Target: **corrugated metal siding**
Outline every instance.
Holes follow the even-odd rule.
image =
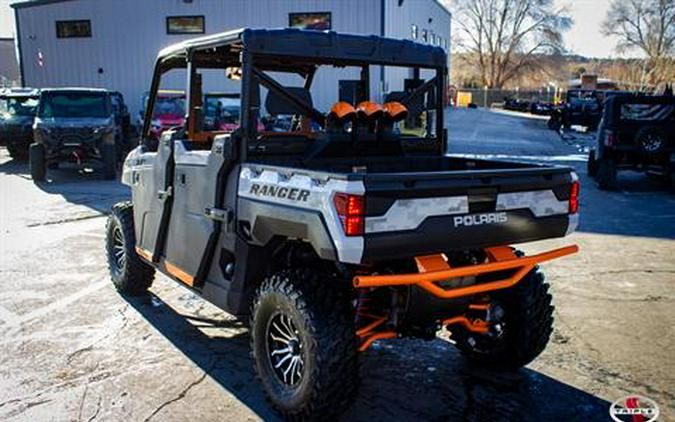
[[[407,39],[422,43],[421,35],[423,30],[430,31],[448,41],[448,54],[450,47],[451,25],[451,14],[436,1],[432,0],[385,0],[385,36],[394,38]],[[385,75],[388,91],[399,91],[403,89],[404,79],[412,76],[411,72],[406,69],[387,68]],[[418,36],[417,40],[412,40],[412,25],[416,25],[418,29]],[[422,72],[421,77],[426,79],[431,76],[431,72]]]
[[[134,116],[140,108],[142,95],[149,87],[156,54],[163,47],[190,37],[190,35],[166,35],[166,17],[177,15],[204,15],[207,34],[243,27],[287,27],[290,12],[332,12],[332,29],[341,32],[363,34],[380,34],[380,0],[194,0],[190,4],[181,0],[77,0],[19,9],[22,53],[26,85],[39,87],[58,86],[91,86],[117,90],[123,93]],[[313,94],[315,105],[326,110],[337,98],[337,79],[357,79],[359,74],[356,70],[338,69],[317,74]],[[90,19],[92,28],[92,38],[56,38],[55,20]],[[388,16],[406,28],[401,34],[392,30],[387,35],[405,38],[409,31],[407,17],[413,12],[399,13],[389,6]],[[405,0],[403,10],[414,9],[422,4],[429,14],[433,12],[434,0]],[[371,90],[373,99],[379,100],[379,72],[372,71]],[[223,91],[226,87],[223,83],[212,87],[210,76],[205,82],[205,90]],[[38,52],[42,53],[44,65],[38,66]]]

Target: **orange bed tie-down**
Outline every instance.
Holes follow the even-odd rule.
[[[378,275],[360,275],[353,278],[353,285],[357,288],[366,288],[390,286],[417,285],[438,298],[451,299],[485,293],[514,286],[539,263],[576,253],[579,249],[577,245],[572,245],[529,256],[518,257],[511,247],[503,246],[485,249],[488,263],[451,268],[444,255],[439,254],[416,257],[416,262],[419,272],[408,274]],[[484,283],[446,289],[436,283],[459,277],[474,276],[509,270],[513,270],[512,274],[502,279]],[[376,339],[393,338],[398,335],[392,331],[376,331],[375,329],[386,324],[384,319],[379,319],[356,332],[362,341],[360,350],[364,352]],[[461,324],[471,331],[480,332],[487,332],[488,327],[485,321],[476,320],[472,321],[464,316],[457,316],[439,322],[445,325]],[[485,304],[470,305],[479,308],[490,306]]]

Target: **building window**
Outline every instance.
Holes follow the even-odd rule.
[[[418,36],[418,29],[417,25],[413,24],[411,26],[411,39],[416,40]]]
[[[332,26],[331,17],[331,12],[315,12],[313,13],[289,13],[289,27],[298,29],[317,30],[330,30]]]
[[[166,28],[167,34],[205,34],[205,20],[204,16],[171,16],[166,18]]]
[[[433,46],[434,45],[436,44],[436,37],[434,33],[432,32],[430,32],[429,39],[429,44]]]
[[[426,43],[428,39],[428,34],[427,30],[423,30],[422,33],[422,41]]]
[[[56,21],[56,30],[57,38],[91,38],[91,24],[90,20],[70,20],[68,21]]]

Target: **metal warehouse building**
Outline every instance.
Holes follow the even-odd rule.
[[[372,34],[433,44],[450,51],[451,13],[437,0],[34,0],[12,2],[16,19],[16,40],[19,53],[22,85],[34,87],[87,86],[105,88],[122,92],[132,113],[137,114],[141,107],[142,96],[149,88],[154,61],[160,48],[202,34],[210,34],[243,27],[275,28],[282,27],[295,27],[360,34]],[[376,101],[381,100],[383,93],[402,89],[403,79],[412,76],[398,72],[408,70],[387,68],[372,73],[370,92]],[[327,91],[328,85],[317,79],[312,94],[318,107],[325,109],[337,98],[337,93]],[[333,75],[322,75],[323,78],[332,78],[331,91],[335,90],[334,80],[350,76],[337,72]]]

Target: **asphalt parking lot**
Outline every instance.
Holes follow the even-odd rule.
[[[105,214],[112,204],[129,196],[127,189],[117,182],[102,181],[97,174],[56,170],[49,181],[38,186],[29,179],[27,165],[11,161],[3,148],[0,154],[0,419],[8,421],[125,420],[275,420],[255,379],[248,351],[249,336],[242,324],[166,278],[158,276],[148,297],[128,301],[116,293],[108,279],[103,247]],[[561,136],[545,129],[546,120],[479,110],[452,110],[448,114],[452,154],[479,155],[552,162],[576,167],[581,179],[581,227],[571,237],[523,245],[524,251],[533,252],[577,242],[582,249],[578,255],[542,265],[551,284],[556,306],[555,332],[545,352],[532,364],[516,373],[498,374],[469,365],[443,336],[432,342],[410,340],[381,342],[363,355],[361,394],[343,420],[457,420],[480,421],[511,420],[609,420],[609,403],[630,394],[647,395],[659,404],[664,420],[675,418],[675,329],[675,196],[654,180],[632,173],[620,175],[621,191],[599,192],[586,174],[584,160],[591,136],[581,134]]]

